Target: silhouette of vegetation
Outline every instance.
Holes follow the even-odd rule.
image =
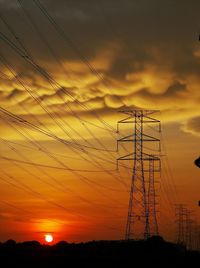
[[[1,261],[4,265],[1,267],[37,267],[86,267],[129,267],[129,262],[131,267],[139,267],[152,264],[157,267],[178,267],[181,265],[189,267],[195,267],[191,264],[194,263],[196,268],[200,262],[200,253],[193,251],[187,251],[183,246],[174,244],[169,242],[165,242],[160,236],[150,238],[146,241],[93,241],[85,243],[69,243],[62,241],[52,246],[46,245],[42,245],[36,241],[30,241],[21,243],[17,243],[12,240],[0,244],[0,255]]]

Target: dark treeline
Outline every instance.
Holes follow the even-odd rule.
[[[192,267],[200,267],[200,252],[188,251],[182,246],[167,242],[166,242],[160,237],[153,237],[145,241],[95,241],[84,243],[69,243],[62,241],[52,246],[42,245],[38,241],[33,241],[18,243],[12,240],[0,244],[0,257],[2,265],[0,267],[36,267],[94,267],[134,267],[138,268],[145,265],[153,264],[157,267],[179,267],[183,266]]]

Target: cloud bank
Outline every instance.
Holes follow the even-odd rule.
[[[194,132],[199,132],[199,128],[195,126],[200,105],[200,93],[199,89],[200,79],[199,73],[200,67],[200,49],[198,41],[200,2],[195,0],[191,2],[185,1],[136,1],[123,0],[113,1],[65,1],[42,1],[42,3],[72,41],[73,45],[59,35],[33,2],[22,1],[22,7],[12,1],[1,1],[2,15],[36,63],[45,69],[58,83],[52,85],[38,72],[21,57],[20,57],[1,40],[0,44],[1,52],[8,65],[1,59],[0,86],[0,101],[2,106],[6,107],[19,114],[27,115],[27,111],[24,107],[38,116],[45,116],[44,110],[40,108],[33,96],[46,107],[56,110],[61,115],[67,112],[62,109],[68,103],[74,111],[84,112],[78,103],[86,104],[89,110],[109,115],[114,111],[123,107],[135,107],[160,109],[168,121],[186,120],[188,129],[196,128]],[[1,20],[0,30],[18,46],[20,45],[11,33],[6,25]],[[14,75],[8,70],[8,66],[13,69]],[[83,63],[87,58],[87,64]]]

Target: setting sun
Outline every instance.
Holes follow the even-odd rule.
[[[53,242],[53,236],[50,234],[46,234],[45,236],[45,240],[48,244],[49,243]]]

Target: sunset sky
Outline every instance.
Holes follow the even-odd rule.
[[[161,110],[153,116],[162,122],[162,169],[159,196],[158,216],[160,233],[167,239],[175,239],[175,226],[174,205],[178,203],[187,204],[198,221],[200,214],[197,204],[200,197],[200,170],[192,164],[200,154],[200,44],[198,40],[200,31],[200,2],[196,0],[139,0],[60,0],[56,1],[50,0],[0,0],[0,107],[6,110],[0,109],[0,168],[0,242],[11,238],[18,241],[29,240],[43,241],[44,234],[53,233],[55,240],[82,241],[101,239],[122,239],[124,235],[127,213],[131,172],[121,167],[116,171],[116,159],[126,152],[122,149],[116,154],[116,140],[125,133],[131,133],[131,126],[125,127],[120,135],[116,133],[117,122],[124,117],[118,112],[126,107],[132,109],[136,108]],[[45,9],[51,17],[45,16]],[[11,116],[2,111],[9,111]]]

